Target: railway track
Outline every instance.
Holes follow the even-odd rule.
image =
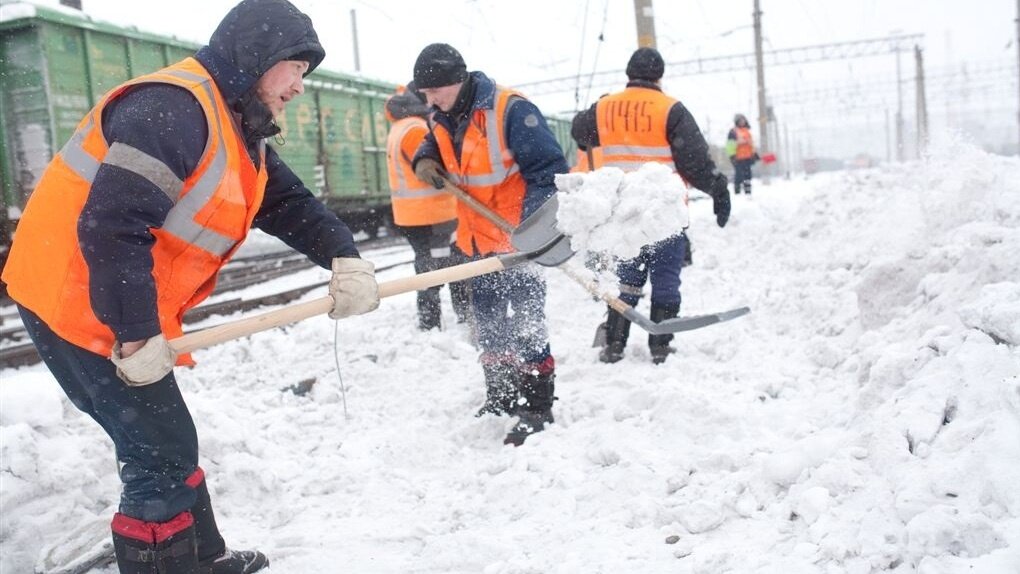
[[[197,323],[216,315],[227,315],[238,312],[245,312],[265,306],[286,304],[313,290],[323,288],[329,281],[321,281],[275,293],[248,297],[223,298],[214,296],[239,290],[314,267],[313,263],[303,256],[292,251],[261,254],[236,258],[221,270],[213,296],[218,300],[191,309],[184,316],[185,325]],[[7,343],[0,351],[0,369],[36,364],[41,360],[29,338],[12,303],[8,299],[4,302],[5,310],[0,316],[0,343]],[[359,250],[365,253],[399,245],[403,239],[383,238],[359,243]],[[413,263],[413,259],[376,267],[378,272]],[[185,329],[186,333],[194,331]]]

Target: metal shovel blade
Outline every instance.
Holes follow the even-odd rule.
[[[660,335],[693,330],[722,322],[731,320],[750,313],[750,309],[746,306],[734,309],[710,314],[673,318],[656,323],[636,312],[624,314],[626,318],[637,324],[648,333],[654,335]]]
[[[522,222],[513,232],[511,236],[511,242],[515,249],[523,253],[535,253],[530,259],[544,266],[557,266],[571,258],[574,254],[569,238],[564,235],[556,229],[558,205],[558,197],[554,194],[538,209]]]

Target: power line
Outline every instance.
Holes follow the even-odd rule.
[[[912,49],[913,45],[921,42],[923,34],[910,34],[784,49],[763,52],[765,66],[779,66],[840,59],[885,55],[900,50]],[[703,58],[667,63],[665,77],[674,77],[748,70],[755,68],[755,53]],[[516,84],[514,85],[533,96],[566,92],[572,90],[573,76]],[[626,75],[623,69],[602,72],[592,72],[589,87],[615,85]]]

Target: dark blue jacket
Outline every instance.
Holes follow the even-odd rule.
[[[526,218],[545,202],[555,191],[554,176],[558,173],[567,173],[569,169],[560,146],[539,109],[531,102],[523,98],[513,98],[508,105],[504,127],[508,148],[512,154],[526,183],[526,190],[523,206],[522,218]],[[432,120],[444,126],[453,136],[455,151],[460,159],[463,137],[475,110],[493,108],[497,85],[483,73],[476,71],[470,73],[460,96],[470,98],[470,105],[456,106],[449,112],[436,111]],[[434,136],[430,131],[415,155],[414,163],[426,156],[442,163],[441,155]]]
[[[161,332],[157,314],[156,290],[152,274],[151,248],[155,240],[149,230],[161,226],[173,205],[164,192],[139,174],[103,163],[98,171],[79,220],[78,235],[82,252],[89,268],[91,304],[98,318],[111,328],[119,341],[139,341]],[[166,164],[183,182],[197,166],[204,151],[208,128],[203,110],[188,90],[165,84],[142,84],[116,99],[104,110],[103,129],[108,143],[123,142]],[[358,257],[350,229],[318,201],[269,145],[265,156],[268,179],[263,202],[252,225],[278,238],[327,269],[333,256]],[[257,162],[259,141],[276,129],[266,113],[252,113],[252,85],[273,60],[294,56],[314,46],[314,34],[309,25],[305,43],[270,44],[282,35],[265,33],[244,40],[249,43],[265,37],[266,46],[247,45],[243,50],[231,50],[230,43],[241,41],[228,31],[217,30],[209,45],[196,53],[196,58],[210,73],[232,109],[240,113],[249,155]],[[288,25],[301,26],[303,20],[267,13],[274,3],[263,2],[241,19],[265,19],[273,26]],[[258,64],[234,61],[244,52],[258,58]],[[237,23],[244,29],[262,29],[250,21]],[[286,29],[283,38],[302,38]]]

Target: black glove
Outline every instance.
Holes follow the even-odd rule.
[[[720,174],[714,183],[711,195],[713,199],[713,211],[716,216],[718,227],[725,227],[730,215],[731,207],[727,178]]]
[[[446,172],[440,163],[434,159],[427,157],[423,157],[416,162],[414,166],[414,171],[417,178],[421,181],[432,185],[437,189],[443,189]]]

